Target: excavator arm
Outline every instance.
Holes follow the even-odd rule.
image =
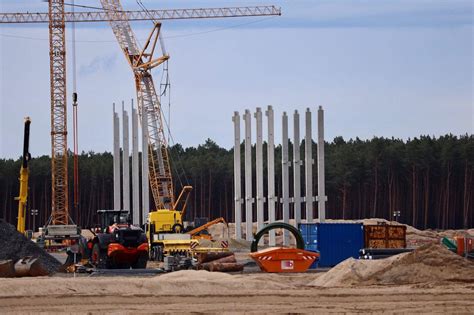
[[[211,226],[222,222],[223,223],[228,227],[228,224],[223,217],[221,217],[207,223],[188,232],[188,234],[190,234],[192,238],[196,238],[200,232],[201,232],[208,229]]]

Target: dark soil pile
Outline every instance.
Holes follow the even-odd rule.
[[[12,260],[15,262],[20,259],[29,256],[37,258],[41,265],[50,273],[57,272],[61,266],[61,263],[38,246],[33,242],[27,239],[25,236],[18,232],[14,226],[5,222],[4,220],[0,220],[0,260]]]

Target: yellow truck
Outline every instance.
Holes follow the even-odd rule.
[[[191,239],[190,234],[183,234],[184,230],[183,220],[190,191],[192,190],[192,186],[185,186],[182,191],[172,209],[160,209],[150,212],[148,215],[146,226],[146,231],[149,244],[149,255],[151,260],[162,261],[165,255],[188,255],[192,247],[196,245],[197,241]]]

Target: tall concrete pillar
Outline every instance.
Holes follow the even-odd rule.
[[[129,120],[128,113],[124,107],[124,102],[122,102],[122,121],[123,131],[122,129],[123,137],[123,175],[122,173],[123,181],[123,205],[122,209],[125,210],[130,211],[130,179],[129,156]]]
[[[234,112],[234,115],[232,119],[234,123],[234,205],[235,211],[234,215],[235,225],[235,239],[242,239],[242,229],[241,225],[242,221],[242,207],[241,184],[241,161],[240,138],[240,116],[238,112]]]
[[[255,113],[256,123],[256,190],[257,196],[256,200],[257,206],[257,232],[264,227],[264,202],[263,171],[263,152],[262,145],[263,147],[262,132],[262,113],[261,108],[257,108]]]
[[[297,110],[295,110],[294,115],[294,133],[293,156],[293,164],[294,168],[293,170],[294,192],[293,196],[294,206],[294,211],[295,227],[298,227],[298,225],[301,221],[301,180],[300,176],[301,168],[302,163],[300,153],[300,119],[299,114]]]
[[[139,165],[138,142],[138,125],[139,127],[138,119],[138,115],[137,111],[133,106],[133,98],[132,100],[132,197],[133,201],[132,216],[132,220],[134,225],[140,225],[144,223],[140,219],[140,214],[139,199],[140,201],[139,193],[140,189],[139,182]]]
[[[254,199],[252,197],[252,170],[251,147],[251,114],[249,110],[246,110],[243,118],[245,122],[245,177],[246,211],[246,240],[251,241],[253,240],[253,203]]]
[[[283,215],[283,223],[289,223],[289,165],[288,142],[288,117],[285,111],[282,117],[282,193]],[[283,245],[289,245],[289,234],[287,230],[283,230]]]
[[[312,155],[312,134],[311,113],[308,107],[305,114],[306,131],[305,134],[305,188],[306,218],[306,222],[310,223],[313,222],[313,201],[312,178],[312,166],[313,162]]]
[[[275,222],[275,204],[276,200],[275,191],[275,184],[274,161],[274,112],[272,106],[268,106],[266,113],[267,118],[268,116],[268,133],[267,156],[267,167],[268,175],[267,179],[268,189],[268,218],[269,223]],[[276,246],[275,234],[275,230],[271,230],[269,233],[269,246]]]
[[[121,210],[121,193],[120,188],[121,190],[120,169],[120,138],[119,123],[119,119],[118,115],[115,110],[115,102],[113,105],[113,129],[114,133],[113,142],[113,177],[114,183],[113,187],[114,191],[114,210]]]
[[[148,113],[145,108],[142,111],[142,222],[146,223],[150,207],[149,204],[149,183],[148,154],[148,143],[149,143],[148,139],[147,118]]]
[[[317,168],[318,166],[318,213],[320,222],[324,222],[326,217],[325,204],[327,200],[327,196],[325,194],[325,168],[324,145],[324,112],[321,105],[319,106],[318,113],[318,144],[317,149],[318,163]]]

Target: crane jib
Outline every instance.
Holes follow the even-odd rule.
[[[156,10],[138,11],[118,11],[112,19],[112,21],[166,20],[187,19],[222,18],[235,17],[266,16],[281,16],[281,8],[274,6],[250,6],[248,7],[216,8],[182,9]],[[2,13],[0,16],[0,23],[49,23],[49,13]],[[108,12],[100,11],[94,12],[64,12],[64,22],[106,22],[111,21]]]

